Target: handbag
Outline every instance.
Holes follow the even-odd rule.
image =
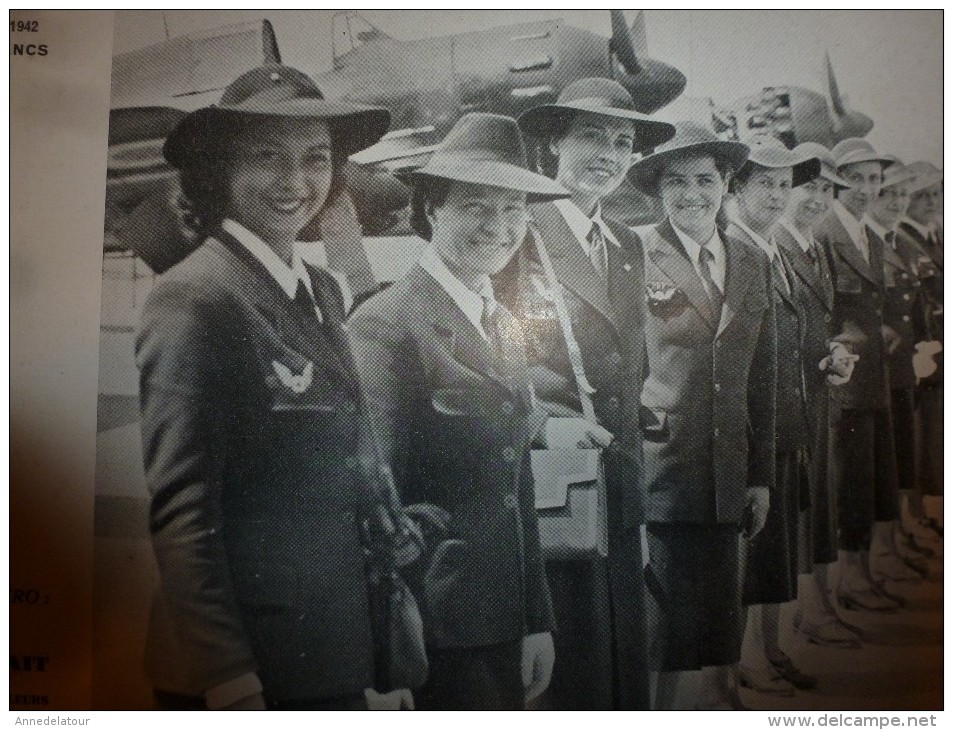
[[[423,539],[418,530],[410,529],[411,522],[403,517],[403,511],[390,469],[378,459],[378,479],[372,481],[379,487],[368,490],[366,507],[368,518],[364,524],[370,615],[374,642],[375,690],[384,693],[399,689],[418,689],[428,680],[429,667],[425,644],[423,619],[418,602],[400,572],[402,568],[415,562],[423,552]]]
[[[535,485],[535,499],[543,559],[590,559],[608,556],[607,505],[605,475],[601,449],[540,449],[531,451],[531,462]],[[573,333],[565,299],[546,248],[535,230],[531,226],[530,233],[542,265],[567,349],[584,417],[593,424],[597,423],[591,396],[594,390],[586,378],[580,349]]]

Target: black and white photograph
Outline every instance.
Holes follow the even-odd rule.
[[[91,710],[672,710],[922,712],[943,709],[943,11],[612,10],[115,11],[104,171],[104,198],[92,536]],[[11,709],[30,709],[29,697],[11,691]]]

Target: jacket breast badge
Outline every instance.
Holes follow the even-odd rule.
[[[272,365],[281,383],[293,392],[297,394],[303,393],[308,389],[312,382],[313,376],[313,363],[309,360],[300,374],[295,373],[285,365],[277,360],[273,360]]]
[[[654,315],[666,320],[679,314],[684,310],[688,302],[687,297],[681,289],[668,282],[658,282],[646,281],[646,298],[649,311]]]

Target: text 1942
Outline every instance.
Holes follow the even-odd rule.
[[[38,28],[39,26],[38,21],[32,20],[20,20],[16,21],[10,20],[10,32],[30,32],[34,33],[38,32]]]

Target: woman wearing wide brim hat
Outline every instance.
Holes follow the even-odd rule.
[[[930,339],[930,329],[924,306],[924,291],[919,276],[920,249],[907,237],[900,235],[898,229],[910,202],[909,186],[918,173],[895,157],[895,162],[886,169],[880,193],[867,214],[868,228],[883,241],[885,294],[883,306],[884,332],[888,345],[886,356],[889,375],[891,419],[902,514],[922,514],[922,488],[917,479],[916,411],[917,361],[917,344]],[[875,571],[890,580],[915,581],[930,573],[923,555],[933,553],[917,543],[912,532],[898,518],[889,534],[885,530],[872,547],[872,564]]]
[[[568,193],[562,187],[551,180],[528,169],[526,151],[515,122],[511,118],[490,114],[477,113],[466,115],[459,120],[424,166],[396,173],[399,178],[412,187],[411,226],[423,239],[430,240],[430,225],[423,205],[435,188],[446,188],[448,181],[501,188],[525,193],[527,203],[544,202],[566,197]]]
[[[555,102],[526,110],[518,119],[522,131],[537,143],[542,169],[570,192],[570,199],[530,206],[538,240],[527,242],[496,281],[500,294],[525,325],[536,394],[557,415],[584,411],[563,331],[568,325],[580,353],[587,382],[595,389],[591,402],[597,423],[615,435],[615,445],[602,453],[608,503],[609,552],[607,558],[587,556],[546,561],[559,631],[555,636],[558,660],[550,687],[539,706],[549,709],[649,709],[649,679],[638,516],[638,481],[641,477],[641,438],[636,417],[641,386],[645,308],[641,245],[627,226],[606,216],[601,202],[622,184],[634,153],[661,144],[675,132],[673,126],[635,111],[631,96],[619,83],[603,78],[584,78],[567,85]],[[554,286],[541,264],[536,244],[544,246],[552,258],[555,277],[573,319],[562,326],[548,293]]]
[[[636,187],[647,195],[658,196],[659,192],[658,187],[659,176],[666,165],[674,159],[696,156],[707,156],[714,160],[725,178],[740,169],[748,157],[749,149],[745,143],[723,140],[708,128],[696,122],[684,121],[675,124],[675,134],[667,141],[658,146],[649,154],[634,163],[629,172],[629,179]]]
[[[334,275],[303,263],[294,245],[299,232],[336,194],[340,164],[348,154],[379,139],[388,128],[388,111],[325,100],[311,79],[290,67],[271,65],[249,70],[226,89],[220,104],[189,113],[169,135],[163,153],[180,172],[183,191],[203,241],[194,252],[160,276],[145,304],[137,344],[146,482],[151,496],[151,532],[162,585],[148,645],[149,673],[162,706],[259,709],[362,707],[364,689],[376,686],[375,659],[378,655],[364,564],[368,546],[360,524],[375,521],[368,497],[376,487],[373,454],[367,454],[361,393],[343,327],[348,298]],[[161,625],[171,626],[171,636],[160,636]]]
[[[787,252],[805,315],[804,339],[801,347],[808,418],[812,444],[808,481],[810,488],[810,513],[803,523],[804,541],[798,548],[811,566],[811,575],[802,575],[798,582],[798,629],[802,637],[817,645],[851,649],[860,648],[861,644],[856,634],[843,623],[830,598],[828,579],[829,566],[837,561],[837,494],[828,479],[828,442],[829,389],[845,379],[830,370],[833,363],[841,362],[850,368],[849,334],[835,327],[833,314],[834,294],[830,265],[823,247],[814,239],[813,228],[830,213],[835,190],[850,187],[836,173],[834,158],[827,148],[817,143],[807,142],[793,148],[796,154],[818,159],[820,168],[815,178],[792,190],[787,210],[774,234],[778,245]]]
[[[837,143],[831,150],[837,165],[837,175],[851,186],[838,192],[830,215],[814,227],[814,234],[827,252],[833,275],[835,325],[842,331],[855,333],[849,344],[858,357],[849,381],[830,390],[830,481],[838,496],[839,582],[835,594],[842,607],[849,609],[875,612],[896,611],[903,603],[903,597],[885,590],[882,580],[871,573],[870,546],[890,538],[899,512],[899,495],[889,400],[889,374],[886,366],[887,348],[883,333],[884,243],[867,225],[867,216],[882,187],[884,173],[895,164],[895,159],[878,151],[864,138],[848,138]]]
[[[527,201],[550,201],[568,195],[558,184],[527,169],[525,152],[516,122],[512,118],[472,112],[459,120],[424,167],[403,175],[414,188],[411,224],[429,244],[406,276],[358,307],[348,324],[362,381],[367,390],[377,436],[404,500],[433,502],[451,514],[451,539],[438,546],[421,582],[431,679],[414,697],[418,709],[519,709],[547,687],[553,663],[553,616],[540,549],[529,446],[547,416],[537,407],[530,382],[521,325],[496,299],[490,278],[504,267],[527,236]],[[576,432],[588,440],[585,421]]]
[[[899,228],[900,238],[922,251],[918,264],[927,322],[932,340],[943,341],[943,172],[927,161],[915,161],[907,167],[915,176],[909,183],[910,201],[906,215]],[[922,378],[918,386],[917,432],[918,458],[918,482],[925,496],[933,498],[943,496],[943,369],[941,356],[939,366],[932,374]],[[912,516],[921,533],[931,534],[932,538],[942,538],[942,525],[933,517],[928,517],[921,506],[917,505]]]
[[[775,478],[775,319],[770,264],[765,255],[719,230],[716,223],[731,176],[748,160],[749,146],[720,139],[709,129],[694,122],[678,122],[675,136],[632,166],[628,176],[641,191],[660,198],[667,217],[661,223],[636,229],[645,249],[645,295],[649,306],[645,329],[648,370],[642,392],[640,412],[644,437],[646,510],[652,617],[657,650],[653,659],[659,674],[656,709],[673,709],[683,672],[701,669],[698,708],[742,708],[732,669],[739,660],[744,623],[742,601],[743,538],[753,539],[763,527]]]
[[[738,678],[743,685],[770,694],[793,695],[795,688],[808,689],[818,680],[798,670],[780,647],[780,606],[797,597],[798,577],[802,564],[799,553],[799,518],[810,497],[806,489],[810,440],[807,408],[802,389],[802,339],[806,324],[792,263],[787,251],[780,248],[774,235],[788,204],[792,190],[813,180],[820,171],[820,161],[815,157],[788,149],[774,137],[761,136],[748,140],[750,151],[747,161],[730,182],[736,206],[725,234],[764,254],[772,264],[777,358],[775,442],[775,478],[767,521],[763,530],[750,542],[745,574],[744,603],[747,608],[747,621]],[[811,564],[806,556],[803,564]]]

